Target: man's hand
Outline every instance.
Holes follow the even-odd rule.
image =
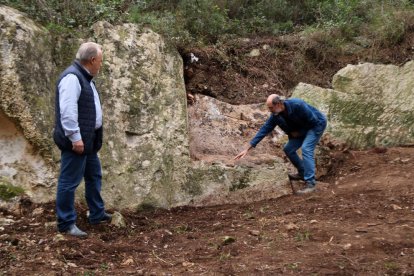
[[[82,140],[78,140],[80,141],[73,142],[72,145],[73,145],[72,150],[76,153],[80,155],[84,152],[84,144]]]
[[[235,160],[237,160],[243,158],[247,155],[248,151],[252,148],[250,145],[250,147],[244,150],[237,155],[234,159]]]

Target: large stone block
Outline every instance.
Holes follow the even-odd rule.
[[[101,93],[104,116],[104,135],[105,145],[100,153],[104,175],[104,197],[109,204],[115,206],[132,207],[142,202],[148,202],[156,206],[168,207],[188,201],[189,197],[180,190],[185,181],[190,159],[188,145],[186,100],[186,96],[182,70],[182,59],[176,50],[165,43],[161,36],[148,29],[144,29],[132,24],[113,26],[105,22],[99,22],[93,26],[94,36],[97,42],[103,46],[104,56],[104,63],[96,82]]]
[[[45,29],[37,25],[23,14],[13,9],[2,6],[0,10],[0,140],[0,175],[13,185],[23,187],[26,193],[31,196],[37,201],[50,201],[54,196],[53,188],[55,183],[55,167],[52,161],[53,144],[50,138],[54,117],[51,79],[53,78],[54,70],[51,53],[50,37]]]
[[[303,98],[322,110],[328,115],[329,122],[327,131],[334,137],[347,143],[354,148],[384,147],[412,144],[414,143],[414,99],[413,95],[414,89],[414,83],[411,76],[414,71],[414,62],[409,62],[401,67],[390,65],[376,65],[368,63],[357,65],[349,65],[338,72],[333,79],[333,89],[325,89],[307,84],[299,83],[293,91],[292,97]]]

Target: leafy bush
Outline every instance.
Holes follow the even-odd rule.
[[[142,24],[142,25],[151,27],[151,29],[158,33],[162,34],[167,39],[179,48],[187,45],[194,44],[194,39],[192,35],[190,35],[189,31],[183,27],[184,23],[181,18],[177,17],[171,12],[165,12],[161,14],[158,12],[144,12],[138,7],[134,7],[129,14],[129,21],[135,23]]]
[[[57,0],[50,0],[46,1],[38,0],[0,0],[0,4],[11,6],[30,15],[33,19],[42,23],[45,25],[52,23],[66,27],[89,26],[99,20],[106,20],[110,22],[114,22],[117,20],[122,19],[122,15],[124,11],[124,4],[128,1],[122,0],[99,0],[92,2],[93,1],[81,0],[78,1],[68,0],[61,1]]]
[[[69,0],[0,0],[0,4],[9,5],[27,13],[34,19],[56,32],[81,26],[88,27],[99,20],[105,20],[111,23],[116,23],[128,21],[146,25],[159,32],[178,45],[186,45],[196,43],[215,43],[223,37],[259,35],[276,35],[308,29],[322,30],[325,34],[334,33],[340,35],[342,40],[352,41],[353,38],[371,32],[375,38],[389,44],[398,43],[404,36],[406,31],[413,26],[412,22],[414,1],[406,0],[301,0],[296,1],[286,0],[128,0],[99,0],[91,1],[81,0],[77,1]]]
[[[229,28],[228,20],[229,20],[225,10],[221,9],[218,5],[211,5],[211,0],[200,0],[196,1],[190,0],[181,0],[178,6],[179,10],[177,14],[179,17],[184,19],[183,26],[191,34],[205,41],[216,42],[221,34],[223,34],[227,32]]]
[[[369,18],[370,22],[365,28],[365,36],[370,37],[375,41],[377,45],[384,45],[382,46],[394,45],[402,41],[407,30],[412,29],[414,25],[414,14],[412,6],[407,6],[405,10],[401,11],[393,5],[389,5],[385,7],[383,6],[378,6],[370,10]]]

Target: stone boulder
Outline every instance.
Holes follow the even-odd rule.
[[[414,82],[411,77],[414,72],[414,62],[411,61],[400,67],[391,65],[375,65],[370,63],[355,65],[349,65],[338,72],[333,79],[333,89],[324,89],[307,84],[300,83],[293,91],[292,96],[302,98],[324,111],[328,115],[329,121],[327,132],[337,139],[344,141],[354,148],[360,149],[372,147],[384,147],[414,144],[414,99],[412,95],[414,91]]]
[[[278,197],[292,191],[288,185],[287,172],[291,167],[290,163],[283,159],[284,155],[281,148],[286,138],[278,127],[244,158],[236,161],[233,158],[246,147],[257,131],[270,115],[264,103],[247,105],[231,105],[207,96],[196,95],[194,104],[188,106],[189,122],[190,152],[193,160],[188,176],[188,181],[185,189],[194,196],[189,204],[200,205],[206,205],[228,203],[239,203]]]
[[[114,26],[104,22],[99,22],[93,26],[94,37],[104,50],[104,64],[97,81],[102,97],[104,117],[104,137],[105,145],[100,153],[105,181],[103,193],[108,205],[130,207],[142,203],[165,207],[173,206],[188,201],[190,197],[182,191],[190,161],[188,144],[186,98],[182,69],[182,59],[176,50],[164,42],[162,37],[148,29],[141,29],[137,25],[129,24]]]
[[[236,204],[250,202],[279,197],[291,193],[292,191],[289,185],[289,181],[287,177],[287,172],[288,164],[282,159],[277,157],[265,163],[254,164],[248,160],[232,166],[219,162],[213,164],[202,161],[195,161],[189,171],[187,184],[185,187],[186,191],[193,196],[188,205],[203,206],[210,205],[225,204],[229,203]]]
[[[196,95],[195,103],[188,107],[189,123],[190,151],[193,159],[198,160],[204,160],[230,162],[248,143],[254,136],[263,123],[267,120],[269,113],[265,104],[235,105],[228,104],[208,96]],[[260,155],[261,159],[273,159],[275,155],[280,154],[280,143],[277,142],[284,139],[283,132],[277,127],[269,137],[264,139],[258,144],[256,149],[250,152],[247,157],[252,157]]]
[[[54,118],[52,90],[53,90],[52,80],[55,75],[51,54],[52,50],[49,36],[47,31],[30,20],[23,14],[11,8],[0,6],[0,136],[0,177],[12,185],[20,186],[36,201],[47,201],[54,198],[55,174],[56,167],[52,161],[53,144],[50,138],[51,128]]]

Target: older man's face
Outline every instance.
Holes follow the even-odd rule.
[[[103,58],[103,54],[101,50],[98,50],[97,56],[96,57],[92,57],[89,62],[90,62],[90,72],[92,76],[96,76],[98,74],[101,67]]]
[[[273,103],[268,103],[267,106],[269,111],[274,114],[276,115],[283,111],[283,103],[271,104]]]

